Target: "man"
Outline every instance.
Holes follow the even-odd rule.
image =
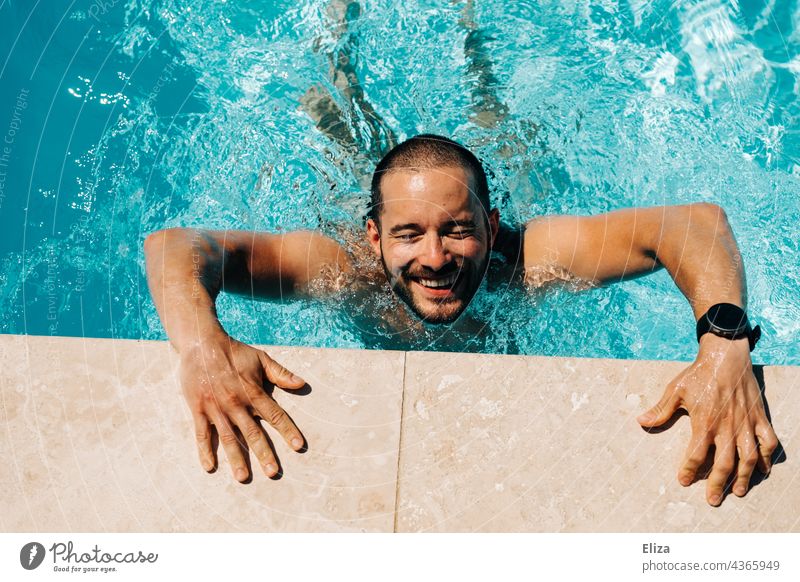
[[[699,348],[697,359],[670,383],[660,401],[637,419],[646,429],[664,424],[681,407],[691,416],[692,437],[678,475],[681,485],[690,485],[712,449],[713,462],[707,483],[707,501],[718,506],[730,478],[735,495],[745,495],[755,466],[767,474],[778,440],[766,416],[758,385],[752,371],[750,352],[758,336],[744,317],[746,294],[741,257],[723,210],[712,204],[622,210],[592,217],[548,216],[530,221],[517,239],[500,226],[498,211],[490,207],[486,176],[480,162],[467,149],[444,137],[423,134],[394,147],[377,166],[372,181],[372,197],[365,237],[383,269],[384,280],[417,318],[436,324],[454,324],[467,306],[487,274],[493,248],[516,260],[513,276],[533,289],[558,281],[581,281],[591,286],[647,273],[664,266],[689,301],[698,324]],[[355,300],[375,291],[375,274],[363,268],[365,258],[314,231],[279,234],[172,229],[151,234],[145,242],[149,285],[162,322],[181,359],[182,388],[194,419],[201,465],[210,472],[216,465],[210,437],[214,426],[237,480],[245,481],[249,476],[237,429],[270,478],[280,470],[256,417],[264,418],[296,452],[304,448],[303,436],[285,412],[263,389],[265,383],[296,391],[306,383],[265,354],[227,336],[215,313],[215,299],[220,290],[272,298],[333,292],[345,285],[357,290]]]

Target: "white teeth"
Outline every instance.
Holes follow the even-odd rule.
[[[457,277],[457,274],[454,274],[446,278],[438,280],[420,279],[419,282],[424,286],[434,288],[441,288],[451,286],[455,281]]]

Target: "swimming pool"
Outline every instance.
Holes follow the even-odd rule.
[[[0,307],[2,332],[124,338],[164,338],[144,279],[142,241],[149,232],[169,226],[279,230],[314,227],[333,234],[337,223],[360,229],[367,199],[366,180],[379,155],[391,142],[425,131],[448,135],[472,148],[489,168],[494,201],[509,224],[547,213],[596,213],[623,207],[707,201],[720,203],[727,211],[746,262],[751,317],[765,332],[753,359],[770,364],[800,364],[800,260],[798,256],[800,149],[800,7],[791,2],[507,2],[266,2],[97,0],[75,2],[64,8],[5,1],[0,8],[0,131],[5,139],[0,166]],[[243,341],[271,344],[432,349],[620,358],[693,359],[695,347],[691,310],[665,271],[656,275],[582,293],[554,291],[533,299],[502,289],[482,289],[469,311],[490,324],[487,338],[453,338],[446,328],[429,328],[406,340],[364,332],[350,313],[326,302],[267,303],[226,296],[219,300],[219,314],[228,331]]]

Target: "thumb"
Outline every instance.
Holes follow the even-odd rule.
[[[305,380],[294,374],[275,361],[264,352],[259,352],[259,356],[265,372],[268,379],[275,385],[285,389],[299,389],[306,385]]]
[[[674,386],[669,386],[665,391],[661,399],[656,405],[637,417],[637,420],[642,427],[649,428],[659,426],[667,422],[679,407],[680,403],[680,399],[677,391]]]

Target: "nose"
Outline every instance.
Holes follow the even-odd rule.
[[[418,258],[419,263],[423,266],[435,271],[439,270],[448,264],[452,261],[452,256],[449,251],[445,248],[441,237],[437,234],[430,234],[426,235],[423,251]]]

